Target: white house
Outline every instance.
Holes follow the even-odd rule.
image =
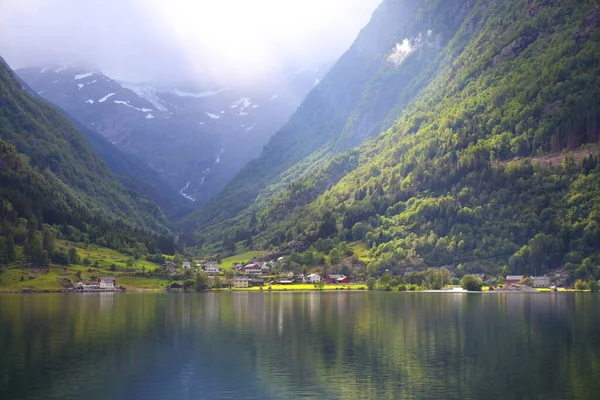
[[[99,278],[99,287],[102,289],[114,289],[116,286],[116,278],[114,277],[103,277]]]
[[[220,269],[219,270],[219,265],[216,263],[209,263],[204,266],[204,272],[207,274],[218,274]]]
[[[313,273],[308,275],[303,278],[304,283],[316,283],[321,281],[322,279],[320,275],[316,274]]]
[[[183,269],[190,269],[191,267],[191,262],[187,261],[184,261],[182,264]]]
[[[258,263],[251,263],[241,268],[243,272],[250,275],[261,275],[261,274],[265,275],[269,273],[270,269],[267,265]]]

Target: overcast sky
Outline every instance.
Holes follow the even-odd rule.
[[[0,0],[0,53],[13,68],[36,65],[81,64],[96,68],[113,78],[134,81],[161,81],[210,75],[223,79],[241,78],[252,79],[282,65],[301,67],[337,59],[350,45],[382,0]]]

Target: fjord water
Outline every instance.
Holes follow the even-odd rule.
[[[290,399],[353,399],[443,398],[480,399],[532,398],[585,399],[599,398],[600,382],[600,296],[589,294],[472,294],[355,292],[291,293],[226,292],[199,294],[118,294],[108,293],[77,295],[57,294],[0,296],[0,399]]]

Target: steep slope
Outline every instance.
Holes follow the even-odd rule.
[[[254,245],[278,245],[295,238],[311,244],[334,236],[335,240],[365,240],[373,252],[369,272],[377,275],[388,269],[400,272],[410,267],[447,265],[460,271],[483,270],[494,274],[508,272],[537,274],[563,265],[576,278],[600,277],[600,173],[597,144],[600,133],[600,7],[593,1],[573,2],[473,1],[458,30],[441,53],[440,68],[433,79],[410,104],[391,128],[358,148],[345,153],[253,209],[257,214],[242,214],[220,239],[252,239]],[[427,12],[442,13],[455,2],[442,2]],[[200,231],[200,239],[211,240]],[[540,157],[551,152],[554,157]]]
[[[337,154],[364,141],[392,123],[412,99],[435,75],[442,61],[449,62],[439,55],[453,38],[467,14],[478,5],[473,0],[458,0],[450,2],[405,0],[383,1],[351,47],[334,66],[319,85],[310,93],[290,120],[270,141],[259,158],[248,164],[211,203],[183,223],[189,227],[200,226],[204,229],[231,223],[226,221],[252,204],[255,200],[264,201],[297,179],[315,170]],[[456,43],[451,59],[464,43]]]
[[[162,212],[149,198],[126,191],[113,176],[107,167],[70,122],[56,110],[41,100],[31,97],[15,79],[11,70],[1,61],[0,66],[0,138],[14,146],[18,152],[27,156],[27,164],[44,177],[48,184],[55,192],[67,194],[71,203],[88,211],[90,216],[121,220],[132,227],[166,232],[166,220]]]
[[[18,70],[18,75],[43,97],[65,110],[90,130],[100,133],[116,147],[140,160],[166,180],[174,191],[192,207],[202,204],[215,193],[250,160],[258,155],[269,138],[290,116],[304,96],[323,75],[323,69],[308,69],[301,71],[287,71],[248,87],[221,88],[217,87],[198,87],[192,84],[164,85],[118,82],[98,72],[76,67],[32,67]]]

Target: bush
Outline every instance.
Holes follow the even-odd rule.
[[[585,282],[581,280],[577,280],[574,285],[576,290],[582,290],[580,291],[586,290],[589,288],[587,282]]]
[[[464,290],[471,291],[481,291],[482,285],[482,281],[478,277],[471,275],[465,275],[461,280],[461,286]]]
[[[369,277],[366,282],[366,283],[368,290],[373,290],[374,288],[376,283],[376,279],[373,277]]]
[[[590,291],[594,293],[600,291],[600,286],[596,280],[592,279],[591,278],[588,282],[588,286]]]

